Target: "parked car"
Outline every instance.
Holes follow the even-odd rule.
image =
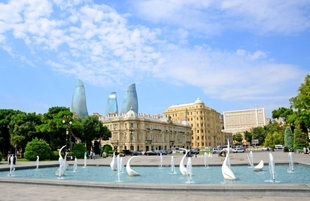
[[[147,152],[146,150],[145,155],[149,155],[147,156],[152,155],[158,155],[157,152],[150,150],[148,151]]]
[[[275,145],[275,149],[283,149],[284,148],[283,145]]]
[[[133,155],[133,151],[131,150],[123,150],[124,157],[125,156],[127,155],[132,156]]]
[[[132,155],[137,156],[138,155],[142,155],[142,152],[140,151],[134,151],[133,150]]]
[[[264,147],[260,150],[265,151],[269,151],[270,150],[269,147]]]
[[[242,148],[235,148],[237,149],[233,149],[233,153],[244,153],[246,151]]]
[[[220,148],[213,148],[212,151],[213,154],[218,154],[222,152],[222,149]]]

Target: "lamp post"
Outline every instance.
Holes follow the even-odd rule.
[[[68,148],[67,143],[69,134],[69,130],[68,129],[70,124],[71,126],[72,122],[68,116],[65,116],[63,120],[62,121],[63,124],[66,124],[66,152],[68,152]],[[69,140],[70,145],[69,152],[71,148],[71,140]]]
[[[133,127],[131,124],[130,129],[130,139],[131,145],[130,146],[130,150],[133,150],[132,144],[133,136]]]

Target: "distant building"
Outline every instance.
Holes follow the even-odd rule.
[[[84,85],[82,81],[78,79],[76,79],[76,82],[72,99],[71,109],[71,113],[72,112],[76,114],[80,117],[86,117],[88,116],[88,112],[86,102],[86,98]]]
[[[145,151],[152,150],[163,150],[161,149],[169,150],[175,147],[190,149],[191,147],[191,140],[192,134],[190,124],[186,121],[180,122],[172,120],[169,118],[163,118],[162,116],[156,115],[153,116],[145,114],[140,114],[136,113],[132,108],[127,113],[117,114],[110,114],[106,116],[101,116],[98,114],[93,114],[99,116],[99,120],[111,131],[112,135],[110,139],[105,141],[101,141],[101,145],[108,144],[116,146],[118,151],[121,151],[125,149]]]
[[[171,106],[164,111],[164,116],[167,118],[171,117],[172,120],[179,121],[187,120],[191,126],[193,135],[192,134],[191,144],[193,148],[215,147],[215,146],[227,144],[227,137],[231,142],[232,138],[221,132],[222,128],[221,120],[221,116],[218,112],[213,109],[206,106],[203,101],[198,98],[195,102],[186,104],[175,105]]]
[[[224,124],[224,131],[226,132],[230,132],[235,133],[249,131],[253,128],[256,127],[262,127],[266,125],[268,121],[267,120],[265,114],[265,109],[263,108],[257,108],[253,109],[247,109],[243,110],[227,111],[223,112]]]
[[[118,109],[117,98],[116,92],[112,92],[108,97],[108,100],[106,106],[105,115],[113,114],[117,114],[118,113]]]
[[[122,107],[121,113],[127,113],[131,108],[136,112],[134,113],[138,113],[138,99],[135,84],[131,84],[127,89],[124,95]]]

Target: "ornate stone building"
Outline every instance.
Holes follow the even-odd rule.
[[[191,146],[194,148],[215,147],[221,145],[227,144],[227,138],[232,139],[232,137],[228,135],[221,132],[222,127],[220,115],[217,111],[206,106],[203,101],[198,98],[194,103],[183,104],[170,106],[164,113],[165,118],[171,117],[172,120],[178,121],[187,120],[191,126],[193,134],[191,141]]]
[[[106,141],[101,141],[101,145],[108,144],[115,146],[117,146],[117,150],[121,151],[125,149],[145,151],[152,150],[170,149],[174,147],[179,147],[189,149],[191,148],[191,141],[192,133],[190,125],[187,121],[176,121],[169,118],[164,118],[158,115],[153,116],[145,114],[136,114],[132,108],[129,112],[122,114],[112,114],[105,116],[99,116],[100,121],[111,131],[112,135],[110,139]]]

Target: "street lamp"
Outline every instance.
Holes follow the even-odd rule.
[[[65,116],[65,119],[62,120],[62,123],[65,124],[66,124],[66,152],[68,152],[68,148],[67,144],[69,132],[68,128],[70,124],[71,126],[72,122],[69,118],[70,117]],[[70,141],[70,145],[69,152],[71,148],[71,140],[68,141]]]
[[[132,144],[133,136],[133,125],[131,125],[130,128],[130,141],[131,143],[130,150],[133,150]]]

